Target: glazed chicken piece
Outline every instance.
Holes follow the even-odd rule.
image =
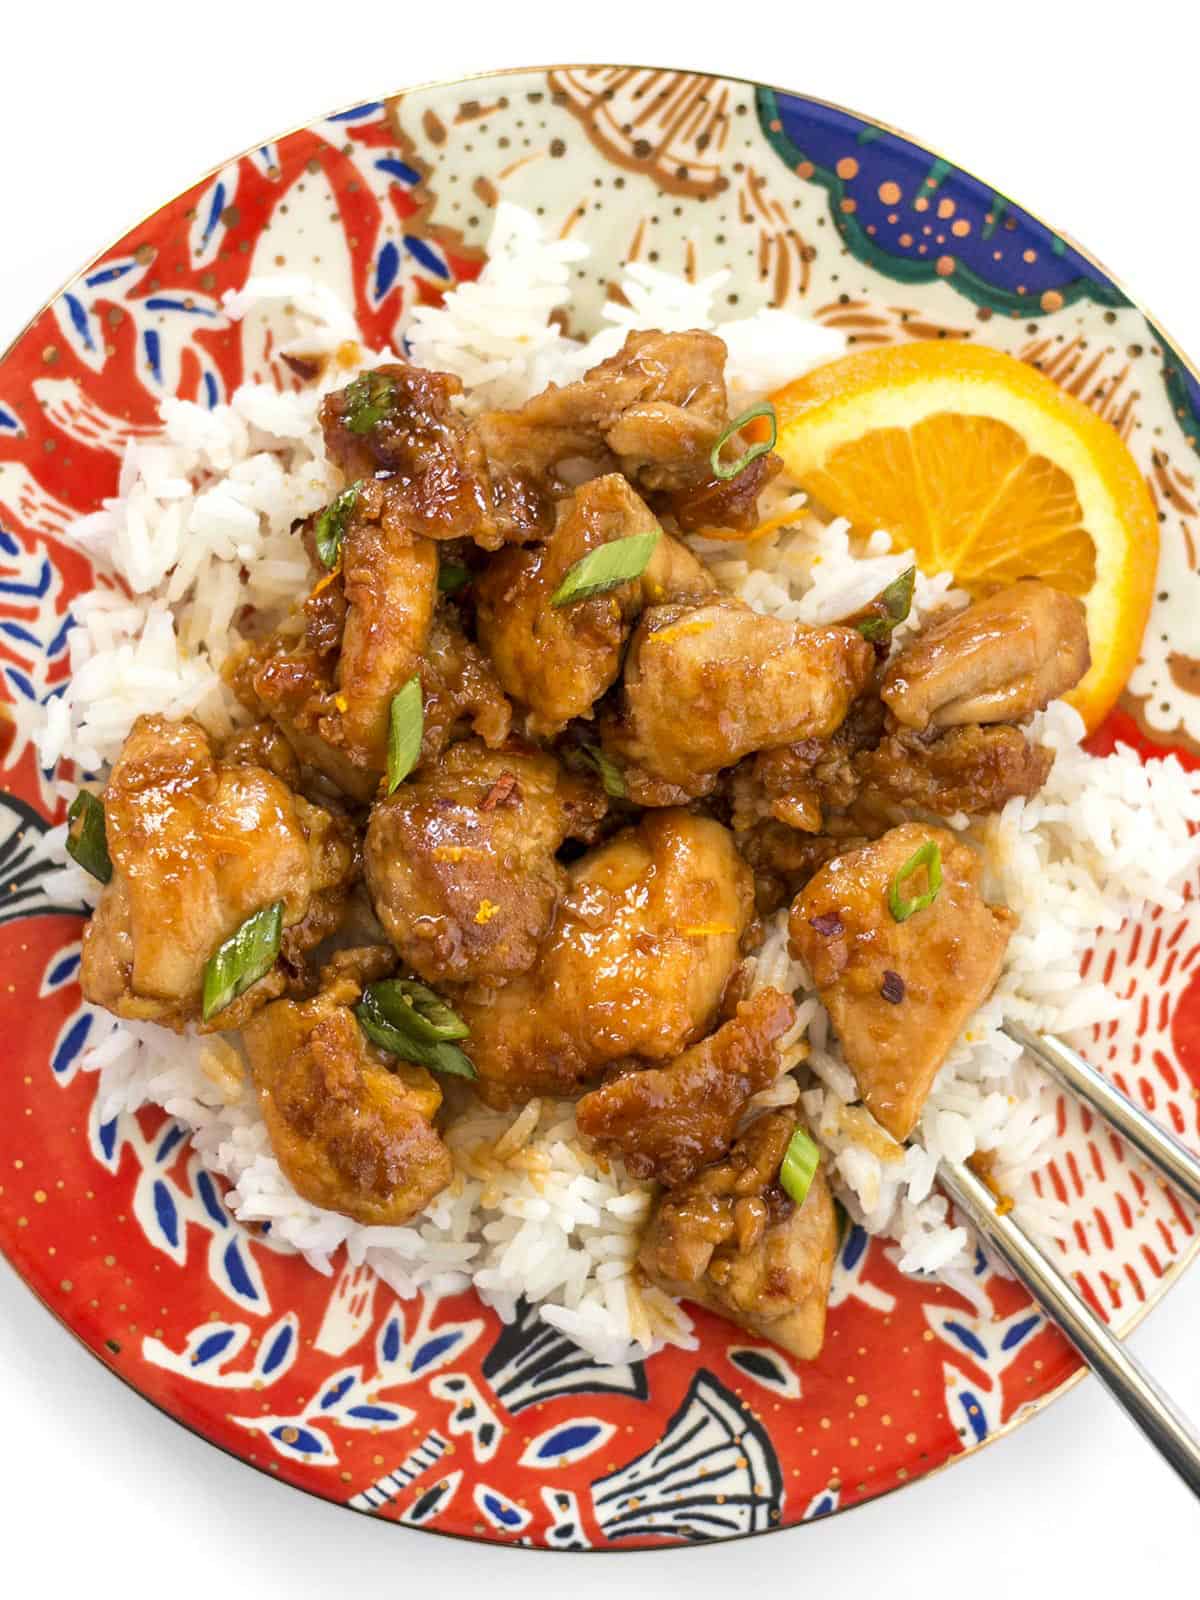
[[[913,823],[892,829],[881,838],[835,858],[815,874],[792,906],[789,922],[791,952],[806,964],[835,1028],[867,1108],[886,1131],[901,1143],[913,1131],[934,1078],[963,1026],[995,986],[1016,918],[1008,910],[985,903],[977,888],[982,868],[977,854],[944,829]],[[909,904],[933,888],[926,866],[897,881],[920,849],[937,846],[943,883],[930,904],[897,922],[890,902],[889,889]]]
[[[235,664],[231,682],[243,704],[276,720],[301,761],[320,770],[344,792],[362,801],[371,797],[386,766],[388,721],[392,697],[423,666],[437,597],[438,547],[382,517],[379,483],[363,486],[343,537],[341,572],[323,577],[303,605],[303,634],[290,627],[250,647]]]
[[[432,1124],[442,1098],[435,1078],[422,1067],[399,1061],[370,1043],[351,1010],[367,983],[386,974],[395,966],[392,951],[369,948],[341,952],[322,973],[320,992],[309,1001],[278,1000],[254,1016],[244,1028],[243,1040],[273,1152],[297,1193],[316,1206],[335,1211],[365,1225],[402,1225],[431,1201],[452,1178],[452,1157]]]
[[[795,1021],[795,1005],[788,996],[769,988],[739,1005],[733,1018],[663,1068],[651,1067],[619,1074],[577,1102],[577,1120],[580,1131],[594,1141],[605,1154],[621,1158],[632,1177],[651,1178],[670,1186],[682,1183],[727,1153],[748,1098],[773,1083],[780,1071],[779,1041]]]
[[[780,749],[760,753],[733,776],[734,826],[739,833],[768,818],[814,835],[843,816],[867,833],[878,834],[905,809],[917,807],[941,816],[999,811],[1012,796],[1030,797],[1042,788],[1053,762],[1053,752],[1030,743],[1019,729],[1006,724],[976,725],[922,733],[903,728],[884,733],[881,703],[869,696],[856,703],[844,724],[828,740],[808,740]]]
[[[1029,743],[1020,729],[1003,723],[981,726],[973,724],[951,728],[941,735],[921,734],[903,728],[884,737],[875,749],[862,752],[853,761],[861,797],[854,809],[856,815],[881,802],[888,806],[917,807],[941,816],[976,815],[999,810],[1014,796],[1029,797],[1041,791],[1053,763],[1053,751]]]
[[[932,726],[923,732],[899,725],[875,693],[866,693],[855,702],[842,725],[827,739],[809,739],[778,749],[761,752],[733,775],[733,827],[740,833],[769,818],[806,832],[819,833],[843,818],[868,835],[878,834],[913,807],[945,817],[999,811],[1012,796],[1030,797],[1042,788],[1053,763],[1053,752],[1030,743],[1020,729],[1005,723],[969,724],[942,730]]]
[[[779,1169],[799,1119],[791,1108],[767,1113],[751,1123],[725,1160],[704,1169],[686,1184],[664,1194],[645,1234],[638,1260],[645,1274],[668,1293],[700,1304],[803,1360],[815,1359],[823,1344],[827,1304],[837,1250],[837,1223],[825,1175],[818,1168],[802,1204],[797,1207],[779,1184]]]
[[[843,722],[826,738],[809,737],[777,748],[761,751],[735,771],[732,778],[733,826],[740,833],[769,818],[806,833],[820,833],[827,813],[844,811],[856,800],[862,783],[855,764],[861,752],[875,748],[883,734],[885,710],[875,694],[867,692],[853,702]]]
[[[406,536],[383,523],[354,516],[346,532],[342,549],[342,586],[347,607],[335,677],[335,708],[340,718],[341,746],[356,764],[377,772],[385,769],[390,700],[419,667],[427,645],[436,597],[438,558],[434,544]]]
[[[324,401],[321,414],[328,452],[352,482],[381,477],[387,516],[399,526],[432,540],[468,538],[486,550],[546,537],[555,522],[553,501],[579,482],[578,469],[562,475],[564,463],[608,473],[615,468],[646,491],[663,491],[666,506],[686,528],[716,523],[748,529],[757,521],[757,495],[780,466],[775,458],[761,458],[732,480],[714,479],[709,457],[728,422],[724,377],[725,345],[712,333],[631,332],[621,350],[571,385],[550,387],[517,410],[486,412],[471,422],[454,403],[463,390],[458,378],[401,364],[386,365],[363,374]],[[737,440],[726,451],[736,456]]]
[[[393,696],[414,674],[421,678],[424,720],[420,762],[435,759],[464,721],[492,747],[505,742],[511,723],[511,709],[484,655],[464,634],[454,606],[437,603],[438,546],[400,534],[393,543],[384,521],[366,521],[363,507],[378,509],[378,484],[364,489],[343,541],[343,570],[319,581],[302,606],[302,634],[292,625],[247,648],[235,662],[230,681],[243,705],[276,721],[300,761],[319,770],[344,793],[362,802],[373,799],[386,766],[388,724]]]
[[[504,542],[543,537],[553,525],[553,505],[516,456],[498,467],[490,459],[479,433],[451,403],[463,390],[457,377],[394,363],[362,374],[345,388],[325,397],[320,416],[330,457],[342,467],[349,482],[384,475],[381,492],[387,522],[431,540],[470,538],[487,550],[498,549]]]
[[[711,479],[710,452],[728,423],[724,370],[727,348],[714,334],[697,331],[675,333],[632,331],[617,354],[589,370],[580,381],[561,387],[551,386],[516,411],[484,413],[476,427],[489,460],[508,470],[523,469],[539,481],[551,477],[559,462],[580,458],[607,472],[614,467],[644,490],[673,491],[691,489]]]
[[[123,1017],[155,1021],[179,1031],[200,1015],[204,965],[251,914],[282,900],[285,956],[293,963],[337,925],[357,872],[353,831],[329,813],[293,794],[280,778],[260,767],[216,760],[204,730],[196,722],[145,715],[136,721],[112,770],[103,796],[107,844],[114,871],[83,937],[81,979],[85,998]],[[252,1009],[282,992],[287,979],[283,961],[213,1019],[212,1028],[235,1028]]]
[[[569,569],[592,550],[613,541],[657,530],[657,520],[621,475],[611,473],[583,485],[570,499],[559,502],[556,532],[542,545],[507,548],[491,560],[476,584],[478,639],[493,663],[504,691],[526,707],[529,733],[546,738],[560,731],[572,717],[591,717],[593,705],[618,677],[627,632],[649,596],[704,596],[715,587],[705,567],[683,546],[663,533],[644,575],[605,593],[554,608],[550,601]]]
[[[477,1089],[488,1103],[500,1107],[521,1104],[535,1094],[567,1094],[611,1064],[635,1057],[654,1062],[670,1060],[709,1031],[738,958],[739,944],[752,915],[752,875],[735,850],[731,834],[715,820],[666,809],[645,818],[571,864],[566,889],[536,966],[499,990],[476,986],[455,1004],[472,1033],[463,1046],[481,1074]]]
[[[715,595],[718,587],[709,568],[695,556],[685,544],[667,534],[664,530],[639,581],[638,615],[645,606],[667,603],[698,603]]]
[[[454,606],[444,604],[436,611],[420,669],[424,720],[421,750],[417,770],[436,759],[459,733],[468,729],[491,749],[499,748],[509,737],[513,712],[486,657],[475,643],[466,637]]]
[[[769,817],[734,835],[738,849],[754,872],[756,907],[761,916],[767,916],[790,902],[820,868],[835,857],[868,842],[868,836],[856,830],[850,819],[835,819],[840,832],[815,834],[800,831]]]
[[[281,941],[282,962],[289,978],[301,985],[309,980],[307,954],[342,926],[348,914],[347,895],[361,875],[361,845],[352,822],[337,807],[336,799],[319,806],[294,792],[294,804],[308,834],[314,885],[318,887],[302,920],[284,929]],[[234,732],[219,746],[218,755],[223,764],[264,768],[295,791],[302,779],[301,767],[280,728],[266,720]],[[234,1001],[228,1015],[236,1016],[247,1009],[247,996]],[[223,1014],[219,1024],[223,1029],[236,1025]]]
[[[1090,662],[1085,611],[1080,601],[1037,580],[1023,580],[928,627],[889,663],[882,685],[882,697],[901,725],[919,730],[985,723],[1021,721],[1070,689],[1086,674]]]
[[[755,612],[735,602],[722,601],[696,607],[658,606],[646,611],[631,641],[625,665],[620,713],[602,728],[605,751],[624,768],[630,796],[642,805],[670,804],[711,793],[720,772],[751,753],[833,733],[868,680],[875,662],[872,647],[854,630],[841,627],[809,628]]]
[[[567,879],[554,854],[566,837],[590,839],[607,806],[599,784],[567,773],[551,756],[540,752],[490,751],[474,739],[453,744],[435,765],[428,766],[373,808],[365,840],[366,879],[377,915],[406,965],[431,984],[474,982],[500,985],[526,971],[533,963]]]
[[[731,529],[746,532],[753,530],[759,522],[758,499],[763,490],[782,470],[782,460],[770,453],[757,457],[733,477],[725,479],[712,476],[695,487],[656,497],[654,503],[673,516],[680,531],[685,533],[700,532],[707,528]],[[732,454],[737,447],[732,440],[724,454]]]
[[[280,779],[294,790],[301,786],[301,768],[294,751],[279,726],[266,718],[235,731],[222,742],[219,752],[221,760],[236,765],[261,767]]]

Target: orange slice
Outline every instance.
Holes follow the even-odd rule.
[[[883,528],[929,572],[948,571],[976,598],[1023,577],[1036,576],[1084,600],[1093,666],[1068,698],[1094,729],[1115,702],[1136,662],[1153,594],[1158,552],[1158,521],[1148,486],[1116,430],[1034,368],[1004,353],[976,345],[918,342],[854,353],[804,375],[772,396],[778,417],[777,452],[811,500],[828,514],[847,518],[861,534]]]

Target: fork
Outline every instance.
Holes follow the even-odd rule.
[[[1087,1303],[978,1176],[963,1163],[943,1160],[938,1171],[943,1188],[963,1215],[1066,1336],[1119,1405],[1190,1488],[1200,1498],[1200,1436],[1187,1417]],[[1020,1023],[1008,1019],[1003,1030],[1064,1088],[1085,1101],[1143,1156],[1170,1183],[1200,1206],[1200,1160],[1110,1083],[1079,1054],[1054,1036],[1037,1034]]]

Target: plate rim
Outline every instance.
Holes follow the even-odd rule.
[[[1017,1408],[1008,1420],[970,1448],[951,1454],[929,1470],[816,1517],[739,1534],[643,1546],[608,1544],[565,1552],[546,1544],[499,1540],[418,1524],[406,1524],[365,1512],[305,1484],[275,1477],[268,1467],[246,1458],[159,1402],[105,1358],[26,1278],[0,1238],[0,1260],[37,1304],[105,1371],[158,1413],[244,1468],[329,1506],[413,1532],[471,1545],[550,1555],[568,1554],[633,1556],[712,1545],[728,1545],[799,1530],[872,1505],[918,1483],[924,1483],[969,1460],[1026,1425],[1092,1375],[1085,1362],[1047,1393]],[[34,326],[71,285],[135,231],[228,166],[254,154],[264,143],[278,143],[372,99],[388,102],[431,91],[504,78],[609,67],[621,71],[674,73],[771,92],[848,116],[946,164],[951,171],[1008,197],[1009,191],[991,183],[919,137],[883,119],[829,99],[770,81],[700,68],[625,61],[555,62],[498,67],[441,79],[431,79],[353,99],[327,112],[318,112],[219,160],[137,217],[72,271],[27,319],[0,351],[0,370]],[[1026,216],[1062,240],[1121,293],[1198,385],[1200,368],[1125,282],[1074,236],[1019,201],[1014,202]],[[1107,1324],[1120,1340],[1126,1339],[1162,1304],[1200,1255],[1199,1230],[1159,1281],[1154,1297],[1134,1306],[1127,1317]]]

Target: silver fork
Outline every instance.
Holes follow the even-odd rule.
[[[1063,1332],[1124,1411],[1199,1498],[1200,1494],[1200,1436],[1190,1421],[1014,1219],[977,1175],[962,1163],[942,1161],[939,1171],[943,1188],[975,1229]],[[1039,1035],[1018,1022],[1006,1021],[1003,1030],[1050,1073],[1061,1086],[1083,1099],[1176,1188],[1200,1206],[1200,1160],[1103,1077],[1083,1057],[1052,1035]]]

